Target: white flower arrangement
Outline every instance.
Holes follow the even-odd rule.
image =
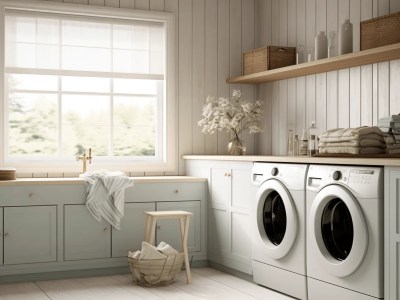
[[[241,90],[234,90],[231,99],[222,97],[219,98],[208,96],[204,105],[202,114],[203,118],[197,124],[202,127],[202,132],[213,134],[218,130],[220,131],[225,129],[234,135],[233,139],[241,140],[239,136],[242,131],[249,129],[250,133],[262,132],[260,125],[262,112],[262,101],[257,101],[254,103],[245,101],[242,97]]]

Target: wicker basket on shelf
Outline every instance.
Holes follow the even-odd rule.
[[[133,282],[144,286],[154,286],[167,285],[175,281],[175,277],[181,270],[182,265],[184,260],[184,253],[177,253],[179,254],[169,255],[164,259],[137,259],[128,257],[128,260],[132,276]]]

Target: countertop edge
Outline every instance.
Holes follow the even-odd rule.
[[[84,184],[85,180],[82,178],[18,178],[15,180],[8,180],[0,181],[0,186],[7,186],[30,185],[65,185]],[[175,183],[200,182],[204,182],[208,179],[202,177],[182,176],[150,176],[146,177],[129,177],[135,183]]]
[[[296,156],[298,157],[284,156],[273,156],[251,155],[240,156],[222,155],[183,155],[182,158],[186,160],[212,160],[216,161],[257,162],[269,162],[292,163],[322,164],[349,165],[359,165],[382,166],[400,166],[400,159],[396,158],[366,158],[344,157],[304,157]]]

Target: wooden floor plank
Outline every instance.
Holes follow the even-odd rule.
[[[22,283],[0,284],[0,300],[20,300],[24,299],[35,300],[50,300],[40,289],[34,282],[26,282]]]
[[[258,285],[252,282],[247,281],[226,273],[210,268],[197,268],[193,271],[204,276],[209,279],[213,280],[247,294],[252,296],[258,299],[267,300],[288,300],[292,298],[275,291],[266,288]]]
[[[83,299],[88,300],[111,299],[115,300],[134,299],[159,300],[160,298],[145,289],[133,284],[127,277],[120,275],[111,276],[68,279],[63,280],[45,281],[37,282],[41,289],[53,300],[70,300]]]
[[[144,287],[133,283],[130,274],[124,275],[119,275],[69,279],[33,282],[6,284],[0,284],[0,299],[3,300],[71,300],[80,299],[91,300],[116,299],[121,300],[130,299],[141,300],[139,299],[154,300],[192,300],[209,299],[222,300],[226,299],[245,300],[286,300],[293,299],[253,283],[222,272],[211,268],[192,268],[193,283],[189,284],[186,283],[186,275],[185,271],[179,273],[175,282],[168,286],[156,287]]]

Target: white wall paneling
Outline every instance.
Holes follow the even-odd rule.
[[[272,103],[271,110],[266,117],[272,120],[270,133],[266,132],[257,140],[258,154],[265,154],[282,155],[286,153],[286,137],[290,124],[295,123],[295,133],[300,136],[304,127],[309,127],[312,120],[316,120],[317,127],[322,131],[339,127],[353,127],[366,125],[370,126],[376,125],[378,118],[387,115],[400,113],[400,86],[395,83],[400,82],[400,60],[387,62],[286,80],[259,86],[259,97],[264,99],[266,103]],[[360,50],[360,21],[383,15],[400,11],[400,0],[308,0],[290,1],[270,0],[271,12],[266,13],[267,4],[262,0],[256,0],[257,23],[257,41],[265,41],[266,31],[272,38],[272,44],[278,42],[292,46],[304,45],[307,52],[314,47],[314,37],[320,31],[326,31],[327,35],[333,31],[338,32],[338,26],[348,17],[353,24],[353,47],[355,52]],[[264,140],[268,135],[271,139],[271,148],[264,148],[270,144]],[[287,92],[281,87],[287,85]],[[296,29],[292,28],[294,22],[296,22]],[[296,11],[295,21],[292,12]],[[287,13],[281,10],[287,7]],[[267,23],[270,18],[273,24]]]

